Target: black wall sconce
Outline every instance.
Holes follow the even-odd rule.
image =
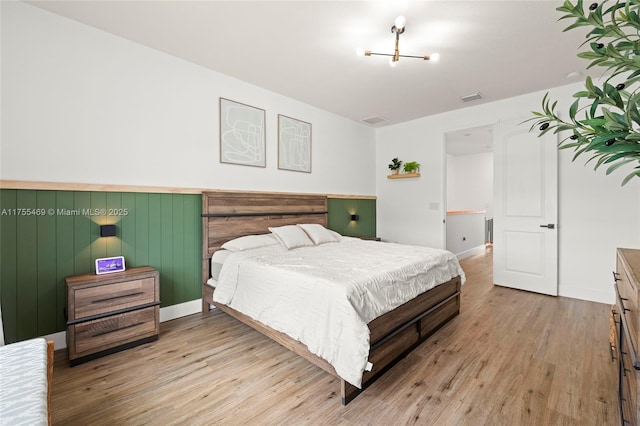
[[[350,216],[350,220],[353,221],[358,221],[359,219],[359,215],[355,214],[351,214]]]
[[[114,225],[101,225],[100,228],[100,236],[103,237],[109,237],[116,236],[116,226]]]

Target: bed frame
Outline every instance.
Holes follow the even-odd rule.
[[[333,367],[325,360],[309,352],[306,346],[284,334],[274,330],[231,308],[213,302],[213,288],[205,284],[210,276],[210,258],[225,241],[245,235],[267,233],[268,227],[302,223],[316,223],[327,226],[327,199],[326,195],[310,194],[217,191],[202,193],[202,229],[203,233],[202,304],[203,312],[208,312],[213,305],[332,374],[340,380],[342,403],[345,405],[442,326],[459,314],[461,281],[459,276],[420,295],[397,308],[377,318],[369,323],[371,345],[369,359],[373,366],[372,370],[363,374],[361,390],[338,377]]]

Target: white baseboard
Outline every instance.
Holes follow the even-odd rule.
[[[160,309],[160,322],[164,322],[201,312],[202,308],[201,299],[198,299],[166,307]],[[41,336],[47,340],[50,340],[54,342],[54,350],[66,348],[66,332],[62,331],[57,333]]]
[[[55,350],[59,349],[63,349],[67,347],[66,344],[66,333],[67,332],[64,331],[60,332],[43,336],[42,337],[47,340],[50,340],[54,342],[54,348]]]
[[[168,306],[160,309],[160,322],[163,322],[190,315],[201,312],[202,308],[202,299],[198,299],[190,301],[175,305]]]
[[[560,284],[558,290],[559,296],[594,302],[607,304],[611,304],[615,303],[615,294],[612,285],[610,289],[605,290],[580,287],[571,287]]]
[[[485,245],[481,245],[464,251],[455,255],[460,260],[485,251],[486,249]]]

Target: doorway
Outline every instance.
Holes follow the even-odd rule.
[[[446,168],[445,227],[445,248],[461,259],[483,251],[492,244],[493,186],[493,125],[484,125],[445,133]]]
[[[487,249],[480,243],[484,238],[492,246],[494,284],[502,286],[557,296],[558,283],[557,190],[557,135],[550,132],[540,137],[522,125],[522,120],[514,119],[490,125],[468,128],[445,133],[445,149],[446,153],[445,204],[446,218],[444,222],[445,247],[461,259]],[[487,222],[495,218],[493,237],[487,231]],[[485,156],[485,161],[472,161]]]

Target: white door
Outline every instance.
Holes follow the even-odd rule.
[[[557,295],[558,257],[557,189],[557,136],[549,132],[542,138],[538,137],[538,132],[529,132],[530,123],[520,124],[523,120],[498,123],[494,131],[494,282],[498,285],[550,295]]]

